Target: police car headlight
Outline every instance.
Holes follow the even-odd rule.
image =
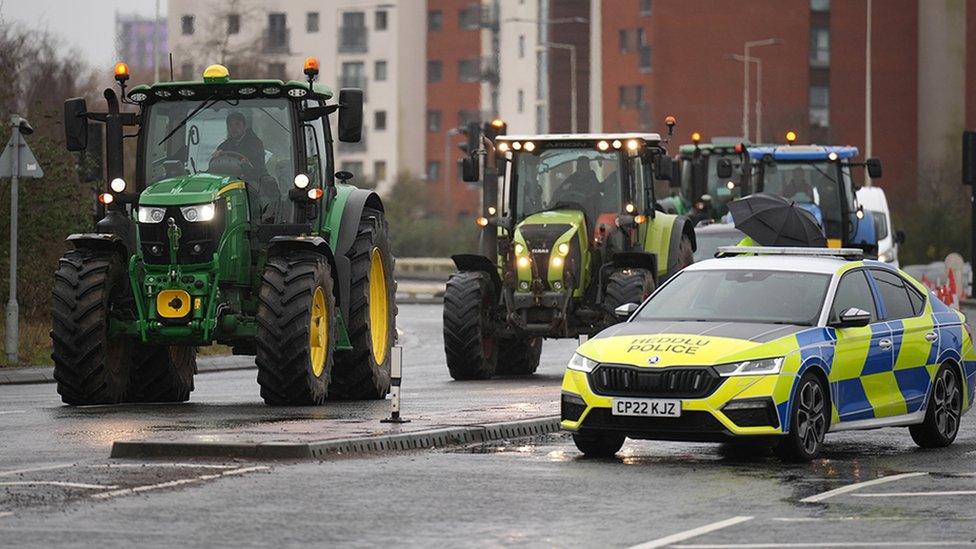
[[[567,365],[567,368],[573,370],[589,373],[596,367],[598,363],[578,353],[574,353],[573,357],[570,360]]]
[[[165,218],[165,208],[159,207],[140,206],[137,213],[139,223],[159,223]]]
[[[206,204],[202,204],[183,207],[180,208],[184,218],[190,222],[202,222],[211,221],[215,215],[215,203],[208,203]]]
[[[758,359],[720,365],[713,367],[721,377],[725,377],[743,375],[765,375],[776,374],[780,372],[784,358],[778,357],[776,358]]]

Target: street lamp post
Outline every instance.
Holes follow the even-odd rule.
[[[734,60],[745,63],[752,62],[756,63],[757,79],[757,83],[755,107],[756,112],[755,116],[756,124],[756,143],[762,143],[762,65],[761,58],[753,57],[747,60],[742,55],[736,54],[729,54],[726,59]]]
[[[743,63],[744,76],[743,81],[743,110],[742,129],[744,139],[749,140],[749,102],[750,98],[749,89],[749,62],[752,60],[749,54],[749,50],[754,47],[758,47],[776,45],[783,43],[782,39],[774,38],[760,40],[748,41],[744,43],[743,57],[745,61]]]
[[[443,176],[444,210],[445,216],[449,211],[449,206],[451,205],[450,188],[450,175],[451,143],[452,145],[451,137],[461,134],[460,129],[455,127],[448,130],[445,135],[444,164],[441,171]]]

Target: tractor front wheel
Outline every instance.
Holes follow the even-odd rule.
[[[268,405],[290,406],[323,404],[329,385],[333,366],[333,351],[336,340],[336,315],[333,282],[328,262],[323,256],[313,253],[295,253],[288,255],[268,258],[262,278],[257,315],[256,360],[261,396]]]
[[[640,304],[654,291],[655,287],[654,279],[650,272],[644,269],[626,269],[612,273],[608,280],[604,296],[604,310],[609,323],[616,323],[621,320],[616,316],[615,309],[622,305],[630,303]]]
[[[70,405],[114,404],[123,402],[129,380],[132,346],[131,339],[109,336],[109,326],[113,311],[125,308],[125,303],[131,299],[122,259],[115,253],[80,249],[68,252],[60,259],[53,288],[52,325],[54,376],[63,402]]]
[[[515,336],[517,337],[503,337],[499,339],[496,373],[500,375],[531,375],[537,370],[540,360],[543,337]]]
[[[447,284],[444,298],[443,321],[443,332],[447,364],[452,378],[458,380],[489,379],[495,374],[499,343],[496,337],[494,313],[495,301],[490,280],[486,274],[478,272],[462,272],[452,275]]]
[[[130,375],[129,386],[126,399],[129,402],[148,403],[187,402],[194,387],[193,377],[197,370],[196,363],[196,346],[154,346],[146,345],[136,350]]]

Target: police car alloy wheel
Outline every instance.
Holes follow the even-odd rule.
[[[943,364],[936,375],[929,397],[929,401],[925,416],[924,422],[910,427],[910,432],[913,439],[921,448],[935,448],[948,446],[954,441],[958,432],[959,424],[962,408],[962,392],[957,371],[952,364]]]
[[[805,461],[815,458],[820,452],[829,422],[829,404],[823,382],[813,374],[807,373],[801,379],[793,399],[789,431],[777,447],[777,452],[783,459],[793,461]]]

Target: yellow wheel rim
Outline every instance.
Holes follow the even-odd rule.
[[[323,374],[329,343],[329,318],[327,309],[325,295],[321,287],[317,287],[313,295],[309,329],[309,351],[312,370],[315,377],[319,377]]]
[[[379,248],[373,248],[371,255],[371,262],[369,280],[369,307],[370,333],[373,357],[376,363],[381,365],[384,361],[387,351],[389,331],[388,319],[389,305],[384,263],[382,255]]]

